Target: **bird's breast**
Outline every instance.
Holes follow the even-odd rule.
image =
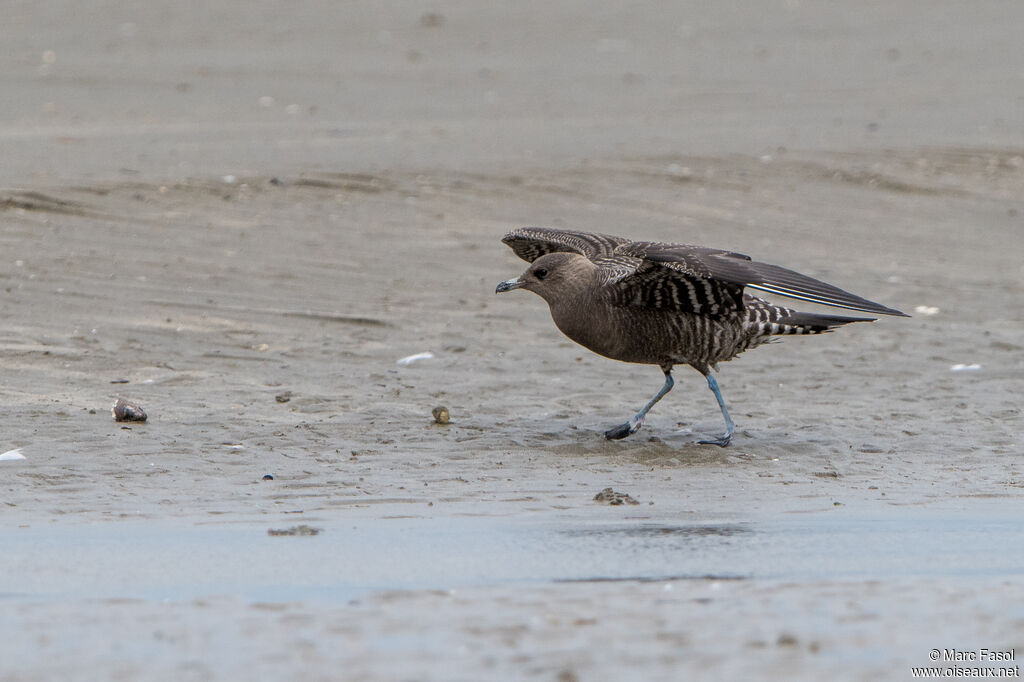
[[[561,332],[574,341],[594,352],[609,358],[628,362],[659,363],[663,354],[657,346],[660,335],[651,326],[651,320],[628,309],[593,300],[576,300],[550,306],[553,320]]]

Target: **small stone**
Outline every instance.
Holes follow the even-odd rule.
[[[140,406],[129,403],[123,399],[118,399],[112,408],[112,413],[115,421],[120,422],[130,421],[145,422],[148,417],[146,413]]]
[[[274,476],[271,474],[265,474],[262,478],[262,480],[266,481],[270,481],[274,480]]]
[[[433,408],[432,413],[434,420],[437,424],[446,425],[450,423],[450,416],[448,408],[443,406]]]
[[[286,403],[290,401],[293,395],[292,391],[287,391],[282,393],[275,396],[275,400],[279,403]]]
[[[432,12],[424,13],[420,18],[420,25],[424,27],[433,28],[438,28],[444,25],[444,16],[438,13]]]
[[[776,642],[776,646],[794,646],[798,644],[798,640],[796,636],[788,633],[781,633]]]

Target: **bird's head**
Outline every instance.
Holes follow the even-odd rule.
[[[583,289],[592,286],[597,266],[587,258],[579,254],[573,253],[558,252],[541,256],[534,261],[519,278],[503,281],[496,286],[496,294],[521,288],[531,291],[541,296],[550,304],[569,298]]]

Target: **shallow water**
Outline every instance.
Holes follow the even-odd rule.
[[[966,578],[1019,576],[1024,570],[1024,536],[1018,505],[976,505],[969,510],[887,509],[884,515],[847,512],[789,515],[747,522],[671,524],[642,521],[564,523],[557,519],[467,517],[410,518],[310,525],[323,529],[317,536],[271,537],[263,525],[188,525],[159,522],[131,522],[10,528],[0,531],[0,571],[5,577],[4,598],[15,599],[131,598],[175,601],[229,594],[255,603],[304,600],[338,604],[377,591],[457,588],[571,581],[660,581],[707,578],[787,581],[900,579],[922,577]]]

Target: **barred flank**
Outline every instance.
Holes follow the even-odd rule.
[[[871,321],[875,318],[853,317],[825,314],[799,312],[746,295],[745,300],[747,316],[746,325],[755,327],[757,335],[764,336],[812,334],[826,333],[839,326],[854,322]]]

